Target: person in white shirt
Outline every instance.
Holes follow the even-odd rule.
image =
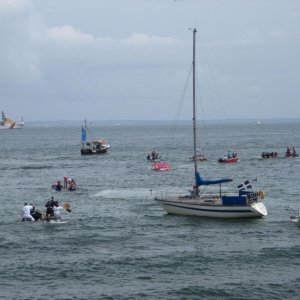
[[[55,206],[53,207],[54,213],[54,219],[59,220],[61,220],[61,211],[65,210],[64,209],[63,207],[58,205],[59,206]]]
[[[33,206],[29,205],[26,203],[24,203],[24,206],[21,211],[21,215],[22,221],[25,221],[29,219],[29,220],[34,221],[35,221],[35,220],[31,214],[31,210],[33,210]]]

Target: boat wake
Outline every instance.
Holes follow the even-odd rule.
[[[109,199],[121,199],[119,198],[126,199],[151,199],[153,198],[151,194],[151,188],[131,188],[129,189],[123,188],[119,189],[113,189],[99,191],[91,197],[99,197]]]

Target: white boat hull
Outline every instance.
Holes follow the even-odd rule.
[[[20,122],[22,123],[18,123],[10,124],[0,125],[0,130],[3,129],[22,129],[24,125],[24,122]]]
[[[243,206],[237,205],[233,206],[217,205],[195,204],[185,202],[173,201],[167,200],[155,199],[167,213],[172,214],[186,215],[195,216],[217,218],[249,218],[262,217],[267,215],[267,211],[266,208],[262,202],[255,203],[251,205],[247,205]]]

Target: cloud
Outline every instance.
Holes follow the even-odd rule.
[[[276,29],[278,30],[273,30],[270,34],[271,38],[279,39],[281,38],[285,38],[287,34],[285,30],[283,29]]]
[[[1,38],[0,57],[0,65],[1,69],[0,78],[0,82],[5,85],[9,85],[14,83],[21,84],[25,84],[39,79],[40,75],[39,68],[39,58],[38,51],[41,38],[42,35],[40,31],[40,18],[35,14],[34,9],[30,1],[12,0],[4,0],[0,2],[0,34]]]
[[[18,11],[23,11],[24,8],[28,8],[32,7],[32,4],[30,0],[1,0],[0,3],[0,12],[1,14],[5,14],[9,12],[13,12],[15,13]]]
[[[145,1],[136,1],[134,9],[120,1],[116,4],[106,1],[95,1],[88,7],[83,0],[70,12],[69,1],[47,2],[36,0],[0,0],[0,34],[1,38],[0,57],[0,98],[4,105],[18,108],[21,114],[33,119],[37,118],[32,107],[41,117],[63,119],[89,117],[99,118],[98,111],[105,111],[105,118],[169,118],[174,113],[170,109],[181,95],[183,86],[191,65],[191,54],[192,36],[184,26],[190,25],[191,16],[187,11],[197,4],[183,4],[187,9],[180,22],[177,9],[172,11],[168,4],[162,12],[156,8],[163,6],[159,1],[149,4],[150,9],[145,10]],[[263,14],[255,14],[256,18],[248,17],[248,13],[232,19],[222,12],[218,18],[201,19],[202,24],[194,24],[199,30],[197,41],[199,66],[205,64],[196,70],[203,77],[207,76],[203,70],[208,66],[208,70],[217,84],[222,100],[232,99],[232,106],[236,108],[233,102],[257,97],[257,101],[262,101],[263,97],[278,98],[270,87],[290,84],[287,97],[296,99],[299,89],[296,81],[300,69],[297,57],[299,46],[298,14],[286,20],[285,14],[270,15],[270,20]],[[205,96],[209,86],[201,79]],[[121,15],[114,13],[117,6]],[[209,8],[217,8],[213,3]],[[133,13],[140,18],[132,18]],[[120,11],[127,8],[127,13]],[[277,108],[281,105],[279,98]]]
[[[120,40],[122,45],[133,46],[144,46],[159,45],[163,45],[178,44],[181,42],[177,39],[169,37],[151,36],[148,35],[144,33],[133,33],[131,36]]]
[[[85,33],[82,32],[73,28],[73,27],[69,25],[66,25],[58,27],[58,26],[50,28],[47,29],[47,36],[54,41],[59,44],[63,46],[68,46],[70,47],[79,46],[91,43],[95,41],[95,39],[92,35]]]

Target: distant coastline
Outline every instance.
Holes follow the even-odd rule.
[[[174,124],[174,120],[90,120],[89,123],[93,126],[118,126],[141,125],[170,125]],[[82,120],[71,120],[43,121],[40,120],[36,121],[28,121],[26,124],[27,127],[67,127],[82,126],[83,122]],[[208,120],[198,122],[202,123],[214,125],[219,125],[248,124],[257,126],[257,119],[231,119],[229,120],[222,119],[218,120]],[[296,124],[300,123],[300,118],[275,118],[273,119],[260,119],[260,126],[268,124]],[[180,120],[176,123],[182,125],[191,124],[192,120]],[[47,124],[47,126],[44,125]]]

